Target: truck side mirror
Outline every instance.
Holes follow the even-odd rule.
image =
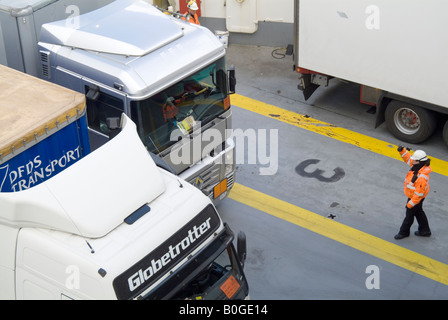
[[[241,267],[244,267],[244,264],[246,259],[247,253],[246,240],[246,236],[244,232],[243,231],[239,231],[237,238],[237,251],[238,257],[240,261],[241,265]]]
[[[229,87],[229,93],[235,93],[236,84],[235,69],[233,65],[228,69]]]

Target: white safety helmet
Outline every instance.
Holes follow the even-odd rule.
[[[187,7],[188,8],[192,10],[197,10],[199,9],[197,5],[196,1],[192,0],[188,2]]]
[[[411,157],[412,160],[420,161],[424,161],[428,160],[427,156],[425,152],[421,150],[416,150],[412,156]]]

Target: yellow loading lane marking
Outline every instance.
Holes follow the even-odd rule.
[[[307,229],[331,239],[411,271],[446,285],[448,285],[448,265],[381,239],[304,209],[247,187],[240,184],[236,183],[230,192],[229,197],[234,200],[266,213]]]
[[[361,134],[327,123],[305,116],[271,105],[234,93],[231,97],[231,103],[235,106],[253,112],[293,125],[297,127],[311,131],[370,151],[398,160],[403,161],[396,150],[397,146],[387,142]],[[432,171],[443,175],[448,176],[448,162],[430,156],[431,160],[431,165]]]

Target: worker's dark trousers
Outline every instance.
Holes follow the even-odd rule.
[[[422,207],[423,205],[424,199],[422,199],[419,204],[415,205],[412,209],[406,208],[406,215],[399,232],[400,234],[405,236],[409,236],[411,227],[414,221],[414,216],[417,220],[418,224],[418,231],[423,235],[430,233],[430,229],[427,217]]]

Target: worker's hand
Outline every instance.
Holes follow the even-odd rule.
[[[406,151],[411,151],[412,149],[408,147],[398,146],[397,151],[400,152],[404,149],[408,150]]]

